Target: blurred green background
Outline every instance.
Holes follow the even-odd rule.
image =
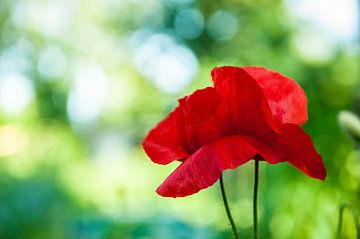
[[[360,209],[360,152],[338,126],[337,113],[344,108],[360,115],[359,40],[359,3],[355,0],[286,0],[226,0],[216,1],[192,0],[0,0],[0,238],[9,239],[133,239],[206,239],[231,238],[230,230],[217,184],[190,197],[173,199],[156,196],[155,189],[177,165],[162,166],[151,163],[139,146],[147,131],[163,118],[177,103],[177,99],[197,89],[211,85],[210,72],[214,66],[229,65],[261,65],[295,78],[304,87],[309,99],[309,121],[304,127],[312,137],[318,150],[323,156],[328,173],[327,181],[323,182],[311,179],[287,164],[269,165],[261,162],[260,183],[260,238],[332,238],[335,233],[340,202],[349,202]],[[250,238],[252,229],[252,206],[253,162],[225,173],[225,182],[233,214],[242,238]],[[345,212],[343,238],[355,238],[355,229],[350,212]]]

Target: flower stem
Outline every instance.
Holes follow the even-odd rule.
[[[347,203],[342,203],[344,204],[340,205],[339,212],[339,218],[337,230],[337,238],[340,238],[341,236],[342,227],[343,221],[344,210],[347,208],[351,211],[355,225],[356,231],[356,235],[357,233],[356,239],[360,239],[360,229],[359,216],[355,208],[351,204]]]
[[[258,238],[257,221],[257,201],[259,177],[259,160],[255,160],[255,168],[254,185],[253,202],[253,221],[254,237],[252,238],[256,239]]]
[[[233,232],[234,236],[235,239],[239,239],[235,224],[231,214],[230,209],[228,204],[226,195],[224,185],[223,179],[223,175],[221,173],[220,180],[220,184],[222,197],[224,204],[227,215],[228,218]]]

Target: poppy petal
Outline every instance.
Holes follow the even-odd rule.
[[[276,132],[280,132],[277,121],[273,116],[262,89],[254,79],[244,70],[238,67],[225,66],[223,67],[213,69],[212,76],[215,88],[221,93],[226,100],[227,106],[236,127],[237,134],[247,135],[259,139],[271,141],[276,137]]]
[[[142,145],[146,153],[154,163],[163,164],[167,164],[175,160],[180,160],[188,157],[189,155],[183,145],[183,137],[182,133],[179,129],[179,127],[182,123],[182,116],[178,106],[174,111],[169,114],[169,116],[162,121],[153,129],[149,133],[144,140]]]
[[[303,89],[298,85],[296,81],[279,73],[272,71],[262,67],[242,67],[248,74],[256,80],[263,90],[266,97],[270,106],[273,115],[283,123],[291,123],[295,124],[300,125],[304,124],[308,119],[307,108],[307,98],[305,93]]]
[[[180,109],[183,115],[183,126],[181,130],[184,131],[188,152],[192,153],[196,151],[203,146],[213,141],[222,136],[221,131],[218,124],[214,122],[216,114],[221,103],[221,96],[218,91],[211,87],[207,87],[207,88],[195,91],[192,95],[183,98],[179,100],[180,105]]]
[[[175,160],[183,160],[198,149],[203,145],[219,137],[219,129],[216,124],[211,123],[212,116],[220,104],[220,96],[214,88],[209,87],[207,88],[195,91],[192,95],[185,97],[179,100],[179,106],[166,118],[153,129],[149,133],[143,142],[143,148],[152,161],[159,164],[167,164]]]
[[[219,178],[223,170],[230,169],[234,169],[240,165],[243,164],[252,159],[258,154],[265,158],[271,158],[273,162],[279,162],[284,160],[284,158],[279,158],[280,154],[270,147],[258,140],[244,136],[229,136],[231,137],[226,137],[204,146],[188,158],[168,176],[164,182],[158,187],[157,192],[159,194],[166,197],[184,197],[195,193],[214,184]]]
[[[316,178],[321,180],[325,180],[326,176],[326,171],[321,155],[318,154],[309,135],[305,133],[303,129],[296,125],[292,124],[285,124],[283,128],[283,138],[282,140],[284,144],[288,144],[293,150],[293,154],[291,156],[288,160],[288,162],[312,178]]]

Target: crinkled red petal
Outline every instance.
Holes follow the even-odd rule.
[[[222,94],[226,102],[226,105],[233,121],[232,124],[237,128],[232,132],[235,134],[245,135],[259,139],[269,141],[273,141],[279,131],[280,133],[279,122],[273,116],[266,98],[262,89],[256,81],[244,70],[238,67],[225,66],[223,67],[213,69],[212,76],[215,88]]]
[[[184,147],[183,138],[183,133],[179,130],[179,125],[182,125],[182,117],[179,112],[179,107],[170,113],[168,117],[161,122],[153,129],[149,133],[144,140],[142,145],[146,153],[150,158],[154,162],[160,164],[167,164],[175,160],[180,160],[188,157],[189,155]]]
[[[242,67],[250,76],[256,80],[263,90],[271,109],[273,115],[283,123],[291,123],[299,125],[303,124],[307,121],[308,117],[307,110],[307,98],[305,93],[303,89],[298,85],[296,81],[279,73],[272,71],[262,67]]]
[[[282,136],[284,137],[279,141],[288,145],[292,148],[293,152],[290,157],[287,161],[294,166],[304,173],[311,177],[316,179],[325,180],[326,176],[326,171],[321,155],[318,154],[309,135],[304,132],[304,130],[297,125],[293,124],[285,124],[282,129],[283,133]]]
[[[220,96],[217,91],[213,88],[208,87],[194,92],[192,95],[185,97],[179,101],[179,106],[166,118],[153,129],[149,133],[143,142],[143,148],[152,161],[159,164],[167,164],[175,160],[181,160],[187,157],[198,149],[203,145],[208,143],[216,139],[221,136],[219,127],[216,124],[212,123],[212,116],[217,109],[220,103]]]
[[[226,137],[204,146],[193,154],[182,163],[179,167],[175,169],[157,189],[157,193],[166,197],[184,197],[195,193],[214,184],[219,178],[223,170],[230,169],[234,169],[240,165],[254,158],[257,154],[266,159],[270,159],[274,163],[284,161],[286,156],[284,154],[256,139],[244,136],[229,136],[231,137]]]

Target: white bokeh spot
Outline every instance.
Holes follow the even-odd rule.
[[[167,93],[175,93],[179,92],[190,83],[192,79],[198,71],[198,62],[196,57],[190,49],[177,43],[170,36],[162,34],[154,34],[144,38],[146,39],[139,45],[141,46],[136,47],[134,61],[139,72],[149,79],[161,90]],[[133,39],[133,41],[137,41],[139,39]],[[134,36],[140,35],[138,34]]]
[[[76,70],[73,84],[70,90],[67,107],[68,114],[71,121],[76,125],[87,125],[93,123],[100,115],[104,106],[106,98],[108,91],[109,80],[106,75],[103,71],[98,65],[91,65],[83,65],[79,66]]]
[[[5,75],[0,75],[0,106],[2,111],[11,116],[20,114],[31,102],[34,96],[34,91],[33,86],[29,78],[22,74],[16,73]]]

